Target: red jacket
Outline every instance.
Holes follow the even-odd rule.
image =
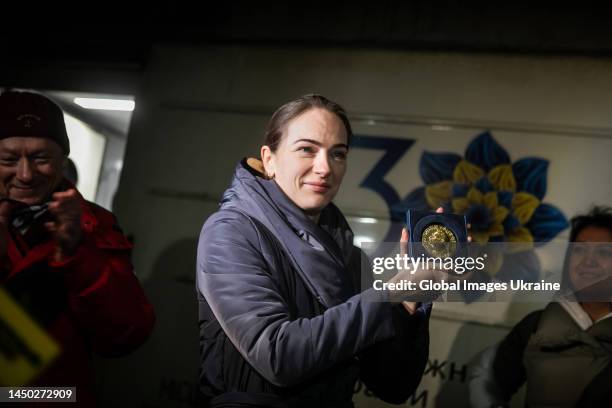
[[[59,262],[53,260],[55,244],[51,236],[43,242],[24,251],[23,242],[18,243],[11,237],[9,241],[8,254],[11,264],[10,272],[0,280],[10,288],[12,282],[27,279],[20,285],[27,291],[31,289],[30,298],[41,299],[44,327],[62,348],[61,354],[41,375],[31,386],[77,386],[77,403],[69,406],[95,406],[92,388],[92,352],[105,356],[122,356],[139,347],[151,333],[155,320],[153,308],[146,298],[134,273],[130,260],[131,245],[118,227],[112,213],[83,199],[81,223],[84,238],[74,255]],[[58,407],[57,403],[49,403],[54,407]]]

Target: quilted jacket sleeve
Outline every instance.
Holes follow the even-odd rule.
[[[287,302],[273,278],[263,256],[257,229],[244,215],[221,211],[209,218],[202,231],[198,247],[197,278],[198,289],[202,293],[227,336],[247,361],[266,379],[277,386],[289,386],[297,384],[341,361],[351,358],[371,345],[394,336],[394,330],[391,310],[393,306],[386,301],[386,294],[370,290],[357,295],[313,318],[290,319]]]
[[[395,334],[392,338],[378,343],[365,350],[360,356],[360,378],[368,388],[381,399],[387,402],[397,404],[403,403],[414,393],[420,382],[427,362],[429,350],[429,317],[431,309],[431,304],[425,304],[418,308],[414,315],[410,315],[401,305],[395,305],[392,312],[392,317],[394,322]]]
[[[401,304],[397,304],[392,307],[392,319],[395,333],[392,338],[379,342],[360,353],[360,378],[364,385],[379,398],[388,403],[400,404],[405,402],[414,392],[420,383],[427,361],[429,352],[429,319],[432,307],[432,303],[423,303],[413,315],[409,314]],[[371,276],[361,274],[362,265],[369,265],[371,271],[371,261],[361,249],[355,248],[355,254],[349,261],[349,268],[356,273],[354,278],[358,285],[371,286],[373,282]]]

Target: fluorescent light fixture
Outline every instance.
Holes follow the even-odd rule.
[[[453,129],[449,126],[443,125],[432,125],[432,130],[439,131],[448,131]]]
[[[375,242],[374,238],[369,236],[363,235],[355,235],[353,239],[353,244],[358,247],[361,247],[362,243],[370,243]]]
[[[368,217],[357,217],[356,216],[355,221],[364,224],[374,224],[378,222],[376,218]]]
[[[92,98],[88,98],[76,97],[74,99],[74,103],[86,109],[104,110],[121,111],[133,111],[136,103],[132,100],[118,99]]]

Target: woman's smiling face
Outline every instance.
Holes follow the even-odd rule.
[[[612,294],[612,248],[610,244],[612,241],[612,233],[606,228],[594,226],[587,226],[578,233],[575,239],[576,242],[571,244],[572,248],[569,260],[569,276],[574,289],[580,290],[593,297],[593,300],[601,300],[603,294],[603,298],[609,299]]]
[[[347,132],[341,119],[335,114],[325,109],[319,108],[311,108],[293,119],[287,125],[277,148],[274,152],[267,146],[262,147],[261,155],[267,174],[273,177],[283,192],[299,207],[305,211],[308,215],[315,216],[328,204],[332,201],[338,191],[346,170],[348,149],[347,140]]]

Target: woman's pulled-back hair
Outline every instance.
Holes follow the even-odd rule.
[[[270,148],[272,152],[275,152],[281,142],[283,134],[289,122],[303,113],[311,109],[317,108],[324,109],[338,116],[343,123],[347,134],[347,145],[349,145],[352,137],[352,131],[349,120],[343,107],[337,103],[332,101],[321,95],[315,94],[308,94],[286,103],[274,112],[269,122],[265,133],[264,144]]]

